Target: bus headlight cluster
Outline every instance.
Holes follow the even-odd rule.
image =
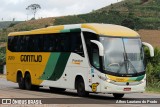
[[[110,79],[105,76],[97,76],[104,81],[108,82],[112,82]]]
[[[98,75],[99,78],[105,81],[107,80],[107,77],[102,76]]]
[[[109,79],[105,80],[110,83],[112,81]]]

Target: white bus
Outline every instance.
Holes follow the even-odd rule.
[[[76,89],[79,96],[85,96],[91,93],[109,93],[113,94],[117,98],[121,98],[127,93],[138,93],[145,92],[146,80],[143,45],[148,46],[150,50],[150,55],[154,57],[154,51],[153,47],[149,44],[141,41],[139,34],[132,30],[128,28],[116,25],[108,24],[77,24],[73,25],[69,25],[53,26],[46,28],[39,29],[30,31],[20,32],[16,32],[10,33],[8,37],[7,59],[7,79],[10,81],[16,82],[19,84],[19,88],[28,90],[42,86],[48,86],[52,90],[65,91],[65,89]]]

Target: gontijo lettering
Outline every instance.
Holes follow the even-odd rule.
[[[21,55],[20,58],[21,62],[42,62],[42,55]]]

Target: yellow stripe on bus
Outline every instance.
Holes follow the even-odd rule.
[[[82,24],[81,26],[82,28],[86,28],[92,30],[98,34],[105,36],[109,36],[124,37],[140,37],[138,33],[126,27],[121,26],[117,25],[107,24]]]

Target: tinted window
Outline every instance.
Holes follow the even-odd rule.
[[[55,51],[55,46],[56,44],[55,40],[55,36],[51,34],[45,34],[44,36],[43,34],[43,39],[44,43],[43,44],[43,51],[47,52],[51,52]]]
[[[82,56],[84,56],[83,47],[82,43],[81,38],[80,32],[73,32],[71,33],[65,33],[47,34],[35,35],[17,36],[9,36],[8,39],[8,49],[13,52],[73,52],[78,54]]]
[[[80,34],[74,33],[71,35],[71,51],[79,54],[83,56],[84,56],[83,47]],[[78,35],[80,36],[75,36]]]
[[[87,49],[88,55],[91,65],[92,65],[97,68],[99,69],[99,55],[98,50],[99,52],[98,46],[94,44],[91,42],[89,41],[92,40],[98,40],[98,35],[97,35],[93,33],[87,32],[83,32],[84,36]]]

